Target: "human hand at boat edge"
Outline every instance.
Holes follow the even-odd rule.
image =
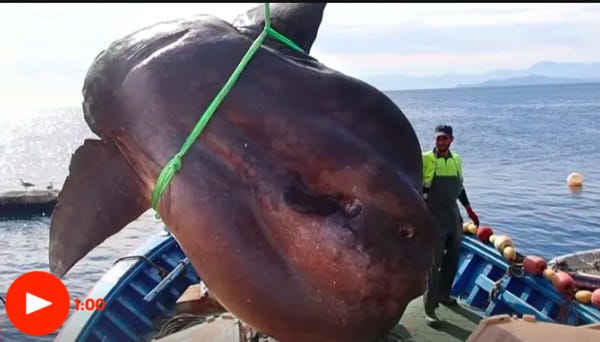
[[[473,210],[470,205],[466,205],[465,208],[469,217],[478,228],[479,226],[479,219],[475,212]]]

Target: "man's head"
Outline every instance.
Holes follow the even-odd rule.
[[[435,135],[436,147],[438,151],[444,153],[448,150],[450,146],[453,141],[453,130],[451,126],[442,124],[435,127]]]

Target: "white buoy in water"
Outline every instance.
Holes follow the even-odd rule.
[[[576,172],[572,172],[574,173],[570,173],[567,178],[567,182],[569,187],[581,187],[583,182],[583,177],[580,173]]]

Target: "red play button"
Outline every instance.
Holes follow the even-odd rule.
[[[68,315],[70,306],[70,298],[67,290],[63,283],[56,277],[50,273],[39,271],[34,271],[22,275],[11,284],[6,295],[6,308],[8,317],[12,324],[20,331],[27,335],[40,336],[46,335],[51,333],[58,329],[66,319]]]

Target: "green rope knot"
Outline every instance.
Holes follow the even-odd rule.
[[[167,164],[163,169],[160,174],[155,187],[154,191],[152,195],[152,207],[156,212],[155,218],[160,219],[157,209],[158,203],[163,194],[171,180],[174,176],[182,167],[182,163],[183,153],[178,152]]]
[[[183,156],[180,151],[172,158],[168,165],[168,166],[172,168],[174,172],[176,172],[180,170],[182,166],[182,160]]]
[[[163,194],[176,172],[180,170],[182,166],[182,159],[185,154],[191,147],[206,125],[222,101],[232,88],[242,72],[253,56],[269,34],[296,51],[305,53],[303,49],[286,37],[272,28],[270,25],[270,10],[269,3],[265,3],[265,25],[263,30],[259,36],[253,43],[227,81],[217,94],[203,114],[184,143],[181,149],[165,166],[158,177],[152,196],[152,207],[156,212],[156,218],[160,219],[157,208],[157,206]]]

